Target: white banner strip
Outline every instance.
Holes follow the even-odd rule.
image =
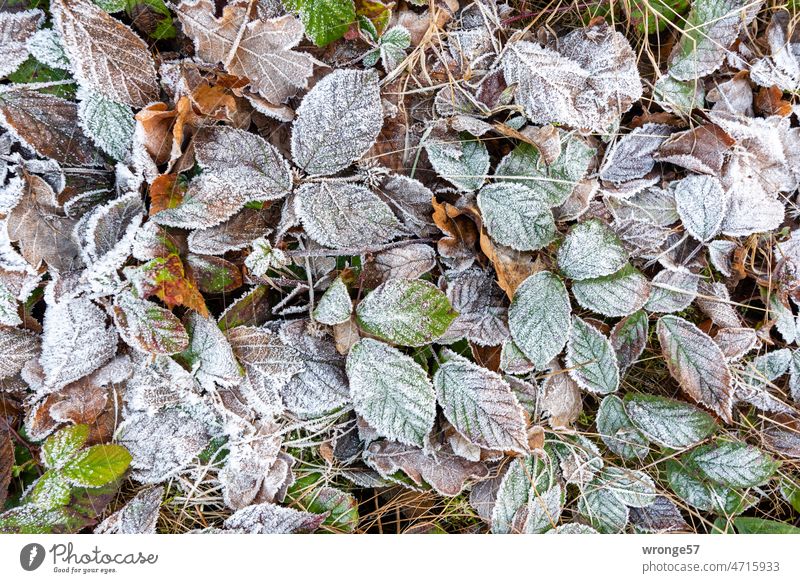
[[[37,536],[0,535],[0,572],[2,581],[37,581],[94,580],[135,583],[165,581],[238,583],[243,582],[379,582],[480,581],[491,582],[519,580],[524,581],[672,581],[679,579],[711,581],[800,581],[800,538],[789,535],[704,535],[540,535],[536,536],[440,535],[114,535]]]

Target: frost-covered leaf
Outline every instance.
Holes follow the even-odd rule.
[[[27,146],[43,157],[51,158],[61,163],[79,165],[97,165],[100,157],[91,140],[81,132],[78,115],[78,107],[74,102],[51,95],[23,88],[0,92],[0,123]]]
[[[150,301],[137,298],[130,291],[123,291],[116,296],[113,309],[117,329],[124,340],[131,346],[144,352],[155,354],[173,354],[180,353],[189,346],[189,337],[180,320],[169,311]]]
[[[728,290],[724,283],[720,282],[709,283],[701,282],[698,289],[699,293],[696,302],[701,311],[709,317],[715,324],[721,328],[735,328],[742,325],[741,319],[732,304]]]
[[[94,141],[97,146],[117,160],[122,161],[128,157],[133,139],[135,124],[132,109],[127,105],[114,102],[96,91],[80,91],[79,96],[78,116],[84,133]]]
[[[537,148],[524,142],[520,143],[498,163],[494,177],[497,181],[519,183],[532,191],[534,199],[545,201],[549,207],[559,206],[566,201],[586,174],[595,151],[584,140],[563,132],[558,132],[560,150],[556,159],[548,164]]]
[[[406,346],[422,346],[434,341],[443,335],[457,315],[451,306],[445,294],[430,283],[420,280],[393,279],[382,284],[365,297],[357,306],[356,313],[359,326],[365,331],[391,343]]]
[[[616,391],[619,387],[619,368],[614,350],[608,339],[598,330],[575,315],[573,319],[567,346],[566,363],[571,377],[584,389],[592,393],[605,394]]]
[[[352,302],[346,285],[340,277],[331,284],[320,299],[313,313],[314,319],[326,325],[333,325],[341,323],[349,319],[352,311]]]
[[[259,200],[273,200],[286,196],[292,188],[292,179],[289,165],[277,149],[258,135],[226,126],[214,126],[200,131],[194,139],[194,149],[196,161],[203,169],[203,173],[193,179],[181,203],[176,207],[163,210],[154,215],[153,220],[164,225],[190,229],[212,227],[231,217],[248,202]]]
[[[188,238],[188,247],[191,252],[206,255],[222,255],[228,251],[244,249],[257,239],[270,232],[270,219],[269,212],[264,210],[245,207],[228,219],[221,223],[212,227],[193,231]]]
[[[242,373],[228,341],[213,319],[191,311],[184,320],[184,325],[190,336],[190,343],[185,355],[193,374],[201,385],[208,390],[213,390],[216,384],[225,387],[236,385],[242,377]]]
[[[307,86],[307,79],[312,75],[314,60],[309,54],[292,50],[302,40],[304,28],[300,21],[289,15],[270,19],[250,19],[248,3],[242,2],[229,3],[222,9],[219,19],[213,2],[209,0],[185,0],[177,6],[176,13],[183,27],[183,32],[192,38],[198,57],[209,63],[221,63],[228,73],[248,79],[251,89],[272,104],[281,104]]]
[[[550,272],[542,271],[527,278],[517,289],[509,310],[509,328],[514,341],[521,351],[527,356],[537,369],[543,368],[563,349],[569,336],[571,307],[568,294],[562,281]]]
[[[713,124],[697,125],[691,129],[673,134],[662,144],[656,156],[657,161],[674,164],[695,173],[717,176],[721,173],[727,152],[737,142],[720,127]]]
[[[539,534],[548,531],[556,526],[560,518],[563,509],[564,497],[564,493],[559,483],[554,485],[543,492],[536,492],[529,498],[528,503],[525,522],[522,531],[527,534]]]
[[[422,449],[389,441],[379,441],[371,443],[364,453],[364,460],[383,477],[410,488],[425,489],[428,485],[443,496],[456,496],[463,490],[467,481],[473,479],[484,479],[490,474],[487,466],[481,462],[472,462],[446,451],[435,451],[430,454],[425,453]],[[397,472],[403,472],[408,479],[398,479]]]
[[[666,465],[666,476],[670,487],[678,497],[688,504],[700,510],[713,512],[725,515],[733,515],[741,513],[752,503],[752,499],[745,496],[742,492],[713,483],[707,480],[695,470],[676,460],[669,460]]]
[[[748,353],[756,348],[761,344],[756,330],[752,328],[740,327],[734,328],[721,328],[713,338],[715,342],[721,349],[726,358],[730,361],[735,361],[740,359]]]
[[[559,460],[562,475],[567,484],[575,484],[581,489],[586,488],[605,464],[600,452],[594,442],[579,434],[573,438],[553,444]]]
[[[431,164],[438,175],[453,184],[460,190],[468,192],[477,190],[484,184],[490,165],[490,160],[486,145],[481,141],[462,131],[458,138],[451,136],[449,141],[441,141],[431,138],[425,142],[425,149]]]
[[[602,221],[595,219],[591,219],[577,224],[572,227],[560,247],[557,254],[559,268],[565,276],[578,281],[610,275],[624,267],[628,259],[627,254],[616,235]]]
[[[696,0],[683,28],[683,34],[680,40],[674,47],[669,60],[669,74],[676,79],[684,81],[695,81],[715,71],[721,66],[730,46],[738,36],[742,26],[748,23],[754,18],[760,3],[753,4],[743,0]]]
[[[41,355],[39,359],[45,375],[45,391],[50,392],[60,389],[71,382],[90,374],[113,357],[117,348],[117,334],[113,326],[106,326],[106,314],[88,299],[80,298],[72,300],[65,300],[48,306],[44,318]]]
[[[622,502],[629,507],[636,508],[646,507],[655,502],[656,494],[655,485],[651,477],[641,471],[615,467],[606,467],[600,476],[604,488],[610,491]]]
[[[499,366],[501,370],[509,374],[526,374],[535,370],[535,367],[519,348],[513,340],[507,339],[503,344],[501,349],[500,364]]]
[[[316,514],[279,506],[271,503],[260,503],[242,508],[225,520],[224,524],[225,529],[248,534],[284,534],[313,532],[320,526],[328,514]]]
[[[140,491],[120,509],[106,519],[93,530],[95,534],[113,533],[118,534],[155,534],[160,507],[164,494],[164,488],[159,486]]]
[[[552,468],[549,458],[534,455],[515,459],[510,463],[499,484],[491,514],[491,527],[493,533],[502,534],[514,531],[514,520],[520,510],[526,507],[531,499],[538,493],[543,493],[551,487],[553,481]]]
[[[556,370],[549,374],[542,384],[541,391],[537,398],[533,408],[538,408],[541,415],[546,418],[550,426],[555,429],[563,428],[568,429],[572,427],[582,412],[582,396],[579,386],[567,372]]]
[[[120,427],[118,440],[133,456],[131,463],[133,478],[142,483],[149,484],[156,484],[181,471],[199,454],[208,446],[210,439],[207,425],[194,415],[177,408],[166,408],[158,411],[151,415],[145,412],[136,412],[128,416]]]
[[[131,454],[123,447],[112,444],[103,444],[93,446],[78,453],[63,465],[60,469],[60,473],[71,485],[84,488],[99,487],[118,479],[124,474],[131,462]]]
[[[496,284],[492,273],[474,268],[462,272],[449,283],[447,289],[447,297],[458,316],[453,321],[440,341],[459,339],[463,337],[481,346],[495,346],[501,344],[508,336],[506,296]]]
[[[697,469],[708,479],[723,486],[739,488],[761,485],[771,478],[778,466],[768,455],[756,447],[740,442],[722,441],[717,443],[705,444],[695,449],[682,458],[686,464]]]
[[[398,442],[422,447],[426,436],[432,430],[436,409],[436,398],[433,387],[425,370],[410,357],[396,349],[376,340],[364,338],[352,347],[347,359],[347,372],[350,383],[350,389],[355,411],[382,435]]]
[[[642,459],[649,453],[649,440],[638,430],[629,417],[626,411],[622,400],[615,395],[608,395],[602,401],[598,409],[596,419],[597,430],[603,442],[616,454],[624,459]]]
[[[673,184],[678,213],[685,228],[694,238],[704,243],[710,241],[719,233],[728,206],[728,195],[717,179],[711,176],[691,175]]]
[[[696,108],[702,108],[705,103],[705,86],[693,79],[686,81],[681,81],[669,75],[665,75],[658,78],[653,89],[653,96],[655,101],[666,110],[671,112],[687,114]]]
[[[790,395],[794,402],[800,404],[800,349],[796,349],[792,354],[792,358],[789,371],[790,377],[789,383]]]
[[[714,267],[721,273],[727,277],[731,277],[732,259],[733,253],[737,247],[736,242],[720,239],[709,242],[707,246],[709,259]]]
[[[44,20],[44,13],[40,10],[35,9],[16,12],[0,12],[0,49],[2,53],[0,60],[0,77],[5,77],[15,71],[25,60],[28,56],[27,42],[39,28]]]
[[[578,303],[583,307],[608,317],[615,317],[626,316],[642,308],[647,301],[651,290],[650,283],[644,275],[628,264],[619,271],[611,275],[597,278],[575,281],[572,286],[573,295]]]
[[[654,168],[655,162],[653,155],[672,131],[668,125],[653,123],[647,123],[619,139],[612,147],[607,150],[599,175],[602,180],[619,184],[644,177]]]
[[[646,311],[668,313],[682,311],[688,307],[696,297],[700,279],[699,275],[683,270],[665,269],[656,274],[652,281],[652,290],[649,298],[645,306]]]
[[[365,268],[374,268],[380,277],[381,282],[391,279],[416,279],[433,269],[436,263],[436,251],[426,244],[414,243],[385,250],[375,255],[372,263],[368,263]]]
[[[603,23],[584,29],[575,30],[558,41],[558,51],[526,41],[517,41],[509,44],[503,62],[503,70],[507,84],[518,84],[515,99],[525,110],[526,115],[533,123],[540,124],[555,122],[581,129],[602,133],[615,124],[620,116],[642,95],[642,88],[633,51],[624,36]]]
[[[285,5],[288,9],[298,12],[301,20],[305,27],[307,36],[318,46],[322,47],[342,37],[356,20],[356,13],[352,0],[287,0]]]
[[[39,350],[39,340],[36,334],[29,330],[7,327],[0,327],[0,379],[11,377],[19,373],[27,361],[36,357]]]
[[[407,231],[415,234],[420,237],[426,237],[438,232],[432,218],[433,208],[432,204],[433,192],[419,181],[403,175],[390,175],[375,191],[389,204]]]
[[[663,446],[674,449],[682,449],[690,447],[706,438],[718,428],[714,420],[709,414],[689,404],[654,395],[638,394],[631,393],[625,396],[625,409],[631,421],[646,437]]]
[[[547,200],[540,197],[537,192],[525,186],[514,184],[495,183],[483,187],[478,194],[477,200],[485,226],[490,236],[500,244],[522,251],[531,251],[540,249],[550,243],[554,238],[556,231],[553,215]]]
[[[109,15],[89,0],[53,0],[50,5],[55,27],[59,32],[76,77],[81,84],[102,94],[113,101],[136,107],[143,107],[159,98],[159,90],[154,62],[147,46],[131,29]]]
[[[248,426],[242,436],[237,436],[228,442],[227,447],[229,451],[224,464],[218,475],[225,503],[230,508],[238,510],[253,503],[257,499],[261,502],[270,501],[274,498],[269,476],[275,470],[275,476],[279,481],[283,475],[284,461],[281,457],[282,438],[275,425],[268,421],[256,421],[252,427]]]
[[[387,204],[369,189],[359,185],[335,182],[304,183],[298,190],[295,197],[295,211],[308,235],[318,243],[333,248],[361,247],[369,245],[383,243],[400,235],[400,223]]]
[[[640,310],[621,320],[612,329],[609,339],[616,354],[620,369],[624,370],[631,366],[641,355],[646,347],[649,333],[649,320],[646,312]]]
[[[438,400],[448,421],[466,438],[475,444],[488,449],[512,451],[527,453],[528,446],[522,410],[508,383],[503,380],[501,376],[452,353],[447,352],[448,360],[441,365],[434,376],[433,381]]]
[[[595,481],[585,487],[578,500],[578,512],[589,521],[591,525],[601,533],[608,534],[621,532],[627,524],[629,516],[629,509],[612,491],[604,487],[603,482]]]
[[[732,409],[733,391],[731,381],[731,374],[722,352],[712,339],[693,324],[679,317],[668,315],[660,318],[657,325],[657,331],[663,354],[671,374],[678,382],[684,392],[697,402],[711,408],[726,421],[732,421]]]
[[[683,518],[677,506],[667,498],[663,496],[657,496],[654,502],[646,507],[638,508],[631,508],[630,513],[630,521],[639,532],[656,533],[664,533],[676,531],[686,531],[690,530],[689,526]]]
[[[383,115],[376,71],[336,70],[323,78],[305,96],[294,121],[291,141],[292,159],[302,169],[311,175],[330,175],[342,170],[363,156],[375,142],[383,124]]]
[[[62,42],[58,33],[51,28],[39,29],[33,36],[28,39],[27,48],[30,53],[37,61],[56,69],[72,70]]]

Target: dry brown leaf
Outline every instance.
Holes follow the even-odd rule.
[[[307,80],[312,74],[314,61],[310,55],[292,50],[302,40],[304,29],[299,20],[292,15],[266,20],[250,20],[249,9],[253,3],[241,0],[229,3],[223,10],[220,19],[215,16],[215,4],[210,0],[186,0],[179,5],[176,11],[185,33],[193,39],[198,56],[210,63],[221,63],[228,73],[249,79],[251,88],[271,103],[280,104],[296,94],[297,90],[307,86]]]
[[[133,31],[89,0],[52,0],[50,6],[56,28],[59,32],[77,80],[83,85],[91,88],[114,101],[136,107],[143,107],[158,98],[160,92],[154,62],[146,44]]]
[[[0,508],[3,508],[7,495],[8,489],[12,475],[12,469],[15,462],[14,449],[10,428],[2,426],[5,424],[0,424]]]
[[[686,131],[674,134],[665,140],[654,157],[658,161],[671,163],[682,167],[693,172],[718,176],[722,169],[725,153],[737,142],[721,128],[713,124],[705,124]]]
[[[775,85],[768,87],[762,87],[757,94],[755,98],[755,109],[761,115],[766,117],[774,115],[785,117],[791,115],[793,110],[792,105],[789,101],[783,99],[783,91]]]
[[[39,28],[44,20],[44,15],[41,10],[27,10],[19,12],[4,12],[0,13],[0,64],[0,77],[4,77],[14,72],[25,60],[28,56],[27,42],[30,38]]]
[[[97,165],[101,159],[92,141],[84,135],[80,128],[77,104],[55,96],[26,89],[17,89],[0,92],[0,124],[4,125],[34,151],[44,157],[51,158],[63,164],[80,166]]]
[[[176,173],[159,175],[151,184],[149,190],[150,201],[149,214],[151,216],[160,211],[169,208],[176,208],[181,202],[185,194],[187,185],[179,181]]]
[[[466,216],[461,210],[446,202],[440,203],[433,197],[432,202],[434,211],[432,216],[434,223],[447,235],[440,239],[437,246],[440,254],[446,257],[464,259],[474,256],[474,248],[478,238],[478,228],[473,220]]]

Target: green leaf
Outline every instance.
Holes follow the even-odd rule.
[[[526,425],[522,409],[509,384],[498,374],[475,364],[447,350],[442,355],[448,360],[439,367],[433,378],[437,398],[447,419],[461,435],[474,444],[487,449],[528,453]]]
[[[137,298],[129,290],[118,293],[114,302],[113,311],[118,330],[125,341],[134,348],[147,353],[156,354],[175,354],[183,351],[189,346],[189,336],[178,318],[170,311],[153,302]]]
[[[711,415],[690,404],[654,395],[628,393],[624,400],[625,409],[631,421],[643,435],[662,446],[674,449],[682,449],[687,448],[701,441],[716,431],[718,427]]]
[[[568,368],[568,373],[579,386],[588,391],[598,394],[608,394],[618,390],[620,378],[618,365],[615,353],[608,339],[598,330],[575,315],[573,320],[567,347],[566,363]]]
[[[656,498],[655,484],[649,476],[641,471],[615,467],[608,467],[602,471],[599,479],[603,484],[604,488],[610,491],[623,503],[628,507],[643,508],[653,504]]]
[[[698,474],[694,472],[680,461],[672,459],[666,462],[666,470],[667,480],[674,493],[686,503],[700,510],[714,512],[728,516],[739,514],[752,504],[752,499],[745,496],[742,492],[706,481]]]
[[[366,332],[393,344],[405,346],[422,346],[430,343],[441,337],[458,314],[452,308],[445,294],[431,283],[420,280],[393,279],[385,282],[365,297],[357,306],[356,313],[359,326]]]
[[[548,457],[541,457],[536,454],[522,458],[516,458],[511,462],[500,483],[492,510],[491,525],[492,532],[498,534],[511,533],[513,526],[514,518],[518,511],[528,503],[532,492],[544,492],[552,486],[554,481],[552,465]]]
[[[350,384],[350,389],[355,411],[380,434],[390,439],[411,445],[423,446],[425,438],[432,429],[436,412],[436,399],[433,387],[425,370],[410,357],[394,348],[376,340],[366,338],[361,340],[351,348],[347,360],[346,369]]]
[[[682,458],[687,465],[695,468],[709,480],[720,485],[733,488],[742,488],[756,486],[766,483],[774,474],[779,464],[768,455],[758,448],[741,442],[722,441],[714,444],[705,444],[695,449]]]
[[[540,249],[552,241],[556,233],[556,228],[553,215],[546,201],[534,191],[522,185],[503,183],[495,183],[483,187],[479,192],[477,200],[485,226],[489,234],[496,242],[520,251],[531,251]]]
[[[646,312],[640,309],[617,323],[612,330],[609,339],[615,351],[620,369],[625,370],[638,360],[647,344],[649,333],[649,320]]]
[[[578,304],[587,309],[608,317],[617,317],[626,316],[641,309],[646,303],[651,291],[650,283],[644,275],[628,263],[622,269],[611,275],[574,282],[572,286],[572,292]]]
[[[322,475],[318,473],[312,473],[297,479],[287,492],[286,497],[291,504],[307,512],[318,514],[329,514],[321,526],[327,526],[339,532],[350,533],[357,528],[359,517],[357,500],[350,494],[333,487],[323,486],[316,486],[322,481]]]
[[[51,510],[65,506],[71,501],[71,486],[62,473],[57,470],[50,470],[44,474],[37,480],[28,496],[26,496],[26,501],[43,510]]]
[[[565,276],[577,281],[610,275],[618,271],[626,265],[628,256],[620,241],[611,229],[598,219],[589,219],[572,227],[558,251],[557,259],[559,268]]]
[[[347,321],[350,317],[352,310],[352,302],[346,284],[342,281],[341,277],[337,277],[334,281],[328,288],[320,299],[313,312],[314,319],[326,325],[334,325]]]
[[[477,190],[484,184],[490,165],[490,161],[488,151],[484,143],[463,131],[460,135],[460,141],[452,142],[444,142],[432,139],[425,142],[425,148],[430,162],[437,174],[454,185],[460,190],[469,192]]]
[[[509,325],[511,336],[519,348],[537,369],[541,369],[563,350],[569,336],[571,306],[567,291],[562,281],[555,275],[547,271],[542,271],[528,277],[517,289],[509,309]]]
[[[559,130],[562,148],[560,154],[552,164],[548,165],[542,159],[538,149],[534,146],[526,143],[521,143],[502,159],[497,165],[494,178],[498,181],[518,183],[530,189],[532,198],[545,201],[548,206],[553,207],[563,204],[586,174],[595,150],[587,145],[585,141]]]
[[[578,512],[588,520],[592,527],[601,533],[620,533],[628,522],[629,514],[629,509],[613,492],[605,488],[600,481],[596,480],[586,486],[578,499]]]
[[[693,110],[703,108],[705,101],[705,85],[698,80],[680,81],[668,75],[659,78],[654,85],[653,95],[656,102],[668,111],[687,114]]]
[[[60,430],[48,438],[45,442],[42,448],[42,462],[49,468],[55,468],[63,465],[81,449],[88,439],[90,429],[88,425],[81,424],[66,427]]]
[[[324,46],[343,37],[349,28],[356,20],[356,14],[353,0],[282,0],[287,9],[297,12],[305,28],[307,36],[318,46]]]
[[[753,517],[736,517],[733,522],[739,534],[800,534],[800,528],[785,523],[764,519]]]
[[[120,478],[128,468],[132,459],[130,453],[122,446],[106,444],[107,445],[96,445],[80,453],[62,467],[63,476],[75,486],[84,487],[98,487],[103,486]]]
[[[596,420],[597,430],[603,442],[616,454],[624,459],[643,459],[649,451],[649,440],[638,430],[629,417],[626,411],[622,400],[615,395],[608,395],[601,402],[597,412]]]

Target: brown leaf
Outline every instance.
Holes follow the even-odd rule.
[[[169,208],[175,208],[181,203],[185,194],[187,187],[186,183],[178,180],[178,175],[174,173],[159,175],[151,184],[149,190],[150,201],[149,214],[151,216],[160,211]]]
[[[137,113],[135,117],[140,127],[138,131],[143,137],[143,143],[147,152],[158,165],[166,163],[172,164],[181,157],[186,126],[199,125],[200,120],[196,119],[192,110],[188,97],[183,96],[178,101],[174,110],[169,110],[168,105],[164,103],[153,103]]]
[[[25,60],[28,56],[28,50],[26,44],[29,38],[37,31],[44,20],[44,15],[41,10],[29,10],[18,12],[0,12],[0,50],[2,50],[2,59],[0,63],[0,77],[4,77],[14,72]],[[0,502],[0,508],[2,508],[2,502]]]
[[[243,249],[249,246],[253,240],[267,235],[272,231],[271,226],[276,222],[279,209],[277,205],[264,209],[257,209],[246,207],[230,218],[218,225],[204,229],[195,230],[188,236],[188,245],[190,250],[195,253],[209,255],[221,255],[229,251]]]
[[[23,257],[37,268],[44,260],[48,266],[59,271],[74,270],[82,266],[81,252],[72,235],[76,221],[64,216],[56,200],[55,194],[49,184],[37,175],[25,175],[26,187],[21,200],[9,215],[7,226],[10,241],[18,241]]]
[[[658,161],[671,163],[682,167],[693,172],[718,176],[721,171],[724,160],[724,155],[736,141],[720,127],[713,124],[705,124],[686,131],[674,134],[665,140],[654,157]]]
[[[260,326],[270,319],[272,315],[268,297],[268,287],[264,285],[257,285],[244,295],[235,301],[219,318],[219,326],[224,331],[229,330],[238,326],[251,326],[256,327]]]
[[[140,267],[137,282],[141,292],[145,298],[155,295],[171,308],[182,305],[195,310],[204,317],[208,317],[208,311],[203,298],[196,286],[186,277],[183,263],[177,254],[172,254],[168,256],[154,259]]]
[[[10,430],[2,424],[0,424],[0,509],[3,509],[12,475],[12,469],[15,462],[14,449]]]
[[[0,122],[38,154],[68,165],[97,165],[101,158],[92,141],[84,135],[80,128],[76,104],[55,96],[25,89],[17,89],[0,92]]]
[[[273,104],[280,104],[296,94],[297,90],[307,86],[307,80],[313,72],[313,60],[310,55],[292,50],[303,38],[303,25],[292,14],[268,20],[250,20],[248,12],[252,3],[240,0],[229,3],[223,10],[221,18],[215,17],[215,4],[210,0],[186,0],[179,5],[176,12],[183,26],[184,32],[193,39],[198,56],[209,63],[221,63],[228,73],[249,79],[251,88]]]
[[[785,117],[791,115],[793,110],[790,102],[783,99],[783,92],[776,86],[772,86],[768,88],[766,87],[761,88],[757,94],[755,100],[755,107],[757,112],[765,117],[775,115]]]
[[[474,246],[478,239],[478,229],[475,222],[454,206],[446,202],[440,203],[433,197],[432,202],[434,210],[432,217],[434,222],[447,236],[439,240],[438,245],[439,253],[446,257],[464,259],[474,257]]]
[[[513,299],[515,291],[520,284],[531,275],[543,269],[532,253],[522,252],[494,243],[488,235],[482,229],[480,237],[480,243],[481,249],[495,269],[498,284],[506,293],[509,299]]]
[[[89,0],[52,0],[50,5],[56,29],[58,30],[76,76],[82,85],[86,85],[114,101],[136,107],[142,107],[158,99],[159,89],[154,62],[147,46],[137,34]]]
[[[241,271],[236,265],[219,257],[199,255],[190,253],[186,256],[185,263],[187,275],[197,286],[202,293],[226,293],[234,290],[242,286],[243,282]]]

